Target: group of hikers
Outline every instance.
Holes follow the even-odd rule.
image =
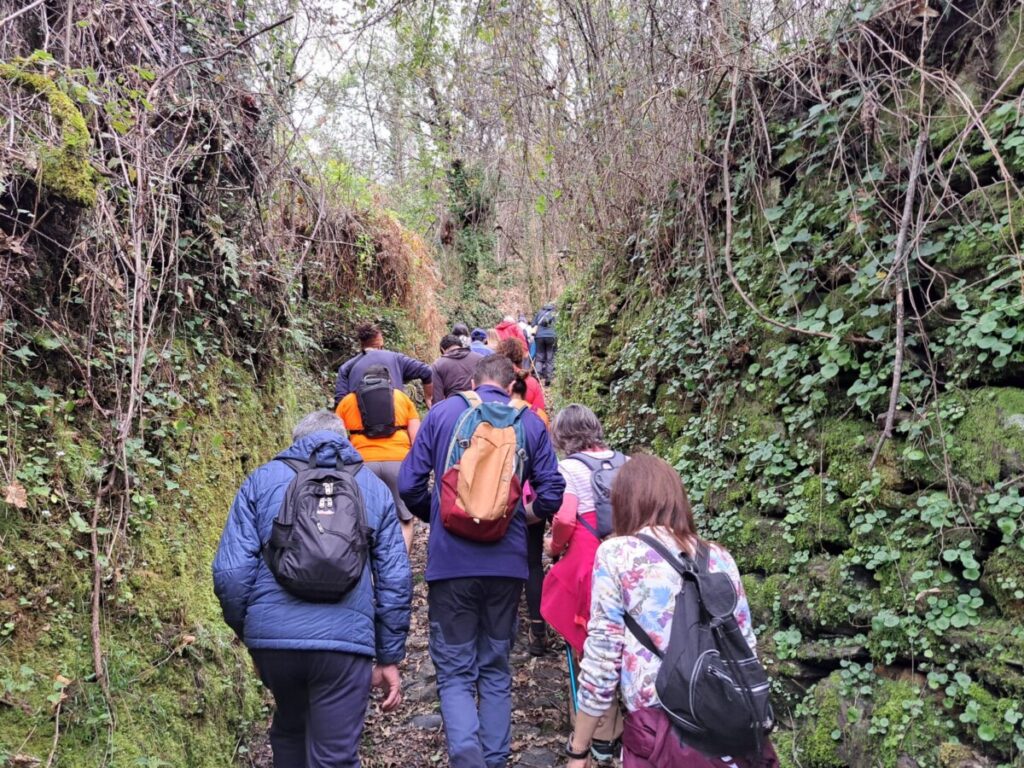
[[[431,366],[386,348],[380,327],[366,322],[355,328],[361,351],[338,368],[333,410],[314,411],[294,426],[292,445],[245,479],[230,510],[213,565],[214,586],[228,624],[248,649],[260,678],[276,699],[270,736],[275,768],[345,768],[359,765],[359,741],[373,688],[381,689],[380,709],[390,713],[403,702],[400,673],[411,616],[412,578],[409,558],[416,518],[429,525],[426,570],[430,657],[434,666],[449,761],[453,768],[506,767],[511,751],[512,693],[511,651],[517,632],[519,602],[525,590],[530,625],[528,651],[535,656],[548,652],[547,624],[565,640],[573,726],[564,749],[569,768],[608,763],[620,757],[625,768],[775,766],[767,679],[756,657],[749,609],[735,562],[722,547],[699,538],[681,478],[668,463],[648,454],[626,457],[607,445],[599,418],[586,406],[571,403],[549,418],[543,387],[554,376],[554,306],[548,303],[525,328],[509,315],[491,331],[458,324],[440,341],[440,356]],[[404,387],[419,379],[428,411],[423,419]],[[545,575],[544,553],[554,562]]]

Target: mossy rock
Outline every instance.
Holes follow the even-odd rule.
[[[989,760],[964,744],[952,742],[945,742],[939,745],[939,768],[985,768],[992,764]]]
[[[89,207],[95,204],[97,176],[89,158],[92,141],[83,115],[68,95],[46,74],[34,70],[36,63],[35,58],[17,59],[10,63],[0,63],[0,78],[40,96],[47,102],[52,117],[61,131],[56,147],[46,145],[35,148],[38,159],[37,179],[41,188],[79,206]]]
[[[994,81],[1001,83],[1005,78],[1009,77],[1024,59],[1024,16],[1018,8],[1008,18],[1003,24],[997,43],[995,60],[993,69]],[[1010,97],[1017,95],[1024,87],[1024,66],[1021,66],[1002,93]]]
[[[902,768],[914,765],[937,765],[938,745],[944,741],[944,720],[934,703],[914,681],[878,678],[873,681],[870,696],[862,695],[857,685],[845,692],[841,674],[836,672],[817,684],[809,696],[810,706],[817,714],[802,723],[795,739],[798,762],[806,768],[838,768],[850,766],[869,766],[883,768]]]
[[[785,588],[788,578],[785,574],[775,574],[764,577],[752,574],[744,576],[743,583],[751,613],[754,626],[761,624],[770,625],[774,623],[781,594]]]
[[[739,527],[722,535],[719,541],[733,556],[741,572],[746,573],[755,572],[769,574],[781,573],[788,569],[793,551],[792,547],[786,540],[786,527],[779,521],[759,516],[749,511],[741,511],[739,516],[741,523]]]
[[[823,556],[809,560],[799,574],[789,578],[781,595],[781,609],[790,621],[810,637],[820,634],[843,635],[855,635],[869,627],[877,608],[877,593],[865,579],[856,578],[845,558]]]
[[[951,435],[949,451],[954,474],[976,486],[993,484],[1001,479],[1018,475],[1024,472],[1024,389],[987,387],[952,394],[945,398],[944,407],[955,405],[964,414],[955,425],[947,428]]]
[[[880,432],[870,425],[857,421],[845,419],[827,419],[819,425],[818,439],[828,464],[827,473],[837,484],[838,489],[846,496],[855,496],[863,483],[872,480],[872,472],[877,473],[882,489],[892,490],[904,487],[906,482],[901,472],[899,462],[891,441],[887,441],[873,470],[869,469],[874,443]]]
[[[658,388],[655,395],[655,410],[662,420],[669,440],[673,440],[684,430],[691,415],[695,409],[695,403],[691,400],[681,391],[672,391],[669,383],[663,383]]]
[[[1024,619],[1024,551],[1016,543],[1001,546],[991,554],[985,562],[981,583],[992,596],[1003,616],[1010,619],[1019,620]]]
[[[800,489],[800,496],[807,503],[806,519],[792,527],[795,548],[799,549],[816,550],[837,548],[844,549],[849,546],[850,532],[846,517],[846,508],[841,500],[831,498],[836,495],[829,491],[820,476],[815,475],[809,478]]]
[[[784,437],[786,433],[785,425],[773,412],[773,407],[754,395],[739,391],[726,412],[722,446],[727,453],[734,456],[741,456],[747,445],[767,440],[774,436]]]

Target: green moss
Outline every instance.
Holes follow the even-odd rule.
[[[877,609],[877,592],[866,588],[864,582],[854,579],[846,558],[821,556],[808,561],[799,574],[789,577],[781,597],[782,612],[810,637],[822,633],[852,635],[868,626]]]
[[[814,685],[810,698],[813,703],[814,716],[808,718],[799,731],[795,743],[798,753],[798,764],[810,768],[843,768],[849,764],[839,753],[841,726],[846,721],[843,717],[838,675],[834,674]]]
[[[994,81],[1000,83],[1014,72],[1024,59],[1024,16],[1018,8],[1012,13],[1004,24],[997,43],[994,71]],[[1021,67],[1007,85],[1003,92],[1006,96],[1011,97],[1017,95],[1024,87],[1024,67]]]
[[[931,699],[922,695],[922,688],[910,681],[881,679],[875,687],[874,702],[871,712],[871,724],[878,733],[876,742],[866,750],[876,755],[870,764],[890,768],[897,768],[905,764],[908,757],[923,765],[934,765],[937,758],[937,747],[943,732],[943,724]]]
[[[956,393],[947,397],[944,404],[948,408],[953,406],[962,410],[963,416],[952,429],[950,452],[954,474],[976,485],[992,484],[998,481],[1003,474],[1016,475],[1024,468],[1024,390],[1012,388],[981,388],[962,393]]]
[[[793,548],[785,539],[786,527],[779,521],[761,517],[748,511],[741,511],[739,517],[741,525],[737,528],[722,535],[719,541],[731,552],[742,573],[757,572],[769,574],[784,572],[788,567]],[[771,542],[771,546],[766,546],[766,542]]]
[[[1024,618],[1024,550],[1015,545],[1004,545],[991,554],[985,563],[982,580],[982,584],[992,595],[1001,613],[1007,618],[1020,620]]]
[[[235,745],[264,715],[265,701],[247,655],[224,624],[211,584],[210,565],[230,503],[245,474],[287,444],[290,427],[298,415],[312,409],[320,390],[306,375],[284,363],[261,388],[242,367],[225,360],[208,368],[195,387],[208,393],[205,408],[167,416],[189,425],[162,454],[163,466],[180,465],[174,488],[166,487],[164,474],[139,478],[129,526],[130,553],[122,557],[123,570],[106,589],[103,643],[117,728],[113,731],[110,765],[131,766],[159,760],[168,765],[215,768],[233,764]],[[66,543],[45,523],[33,527],[17,544],[25,575],[17,585],[18,593],[30,596],[45,588],[55,601],[19,618],[18,628],[0,656],[0,691],[19,686],[11,708],[0,709],[0,745],[22,745],[21,752],[46,759],[52,737],[50,696],[57,673],[71,680],[62,712],[58,764],[72,768],[92,768],[103,763],[108,743],[105,705],[97,684],[88,682],[91,671],[88,600],[91,588],[88,561],[75,558],[81,539],[71,535]],[[59,424],[55,432],[68,441],[77,433]],[[73,461],[67,474],[88,471]],[[29,560],[39,561],[38,573],[30,572]]]
[[[776,436],[783,437],[785,433],[785,425],[772,413],[772,407],[753,395],[738,393],[726,413],[723,440],[723,446],[726,451],[734,455],[743,455],[745,445],[764,441]]]
[[[785,589],[787,576],[783,574],[774,574],[763,578],[752,575],[744,577],[743,583],[755,627],[760,624],[770,625],[774,623],[781,593]]]
[[[60,143],[58,147],[42,146],[38,148],[40,186],[74,204],[86,207],[94,205],[96,201],[96,174],[89,160],[91,138],[83,115],[70,98],[47,75],[29,70],[34,60],[16,59],[11,63],[0,63],[0,78],[40,95],[47,101],[51,115],[61,129]]]
[[[827,475],[835,481],[839,490],[846,496],[855,496],[862,484],[872,479],[872,471],[868,468],[872,452],[872,443],[878,436],[871,426],[857,421],[842,419],[827,419],[820,424],[819,439],[821,447],[828,464]],[[887,441],[873,470],[878,475],[882,489],[893,489],[901,487],[905,482],[891,441]]]
[[[807,479],[800,490],[800,496],[807,504],[806,519],[794,527],[793,531],[795,548],[813,550],[828,546],[845,548],[849,544],[850,532],[846,520],[845,508],[840,500],[830,500],[832,494],[827,490],[821,476],[815,475]]]

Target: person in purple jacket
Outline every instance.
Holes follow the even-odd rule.
[[[417,379],[422,380],[424,397],[428,408],[431,404],[433,394],[432,373],[430,366],[400,353],[384,349],[384,340],[380,327],[373,323],[365,322],[357,325],[355,331],[362,351],[342,364],[338,371],[335,388],[334,409],[338,406],[342,399],[356,388],[368,368],[374,365],[383,365],[388,369],[392,383],[396,389],[404,392],[404,384]]]
[[[430,524],[426,576],[428,584],[429,650],[435,667],[451,768],[505,768],[510,749],[512,696],[509,657],[515,635],[518,603],[528,574],[525,512],[520,504],[505,536],[495,543],[479,543],[448,533],[440,519],[438,491],[429,492],[429,476],[442,477],[456,424],[469,405],[462,397],[452,397],[436,404],[424,420],[415,441],[400,470],[398,488],[411,513]],[[537,414],[527,411],[521,416],[525,440],[525,476],[536,495],[532,510],[537,517],[548,518],[560,507],[565,486],[547,430]],[[506,357],[492,355],[477,362],[473,377],[475,390],[483,402],[508,402],[515,370]]]

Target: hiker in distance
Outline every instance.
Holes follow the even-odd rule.
[[[382,330],[374,323],[365,322],[357,325],[355,331],[362,351],[345,362],[339,368],[336,381],[334,405],[335,409],[343,398],[354,390],[365,374],[367,368],[372,365],[383,365],[389,370],[391,382],[397,389],[404,392],[404,384],[417,379],[422,381],[425,401],[429,409],[433,397],[432,375],[430,367],[426,364],[400,353],[385,349]]]
[[[227,623],[249,650],[261,679],[274,696],[276,707],[270,733],[275,768],[359,768],[358,749],[372,686],[384,689],[383,711],[393,711],[402,701],[398,663],[404,658],[412,592],[411,573],[390,491],[374,474],[363,467],[339,417],[329,411],[318,411],[302,419],[293,430],[293,444],[253,472],[243,483],[230,510],[213,564],[214,587]]]
[[[487,331],[481,328],[474,328],[471,333],[471,338],[470,349],[482,356],[486,356],[494,354],[494,350],[489,347],[487,343],[488,336]]]
[[[472,376],[476,365],[483,356],[469,348],[469,337],[467,336],[467,345],[463,346],[458,336],[450,334],[443,337],[440,342],[441,357],[435,360],[431,367],[434,396],[438,402],[458,392],[471,389]]]
[[[526,516],[521,497],[523,484],[528,481],[534,493],[533,513],[547,518],[560,506],[564,485],[548,433],[542,421],[520,401],[509,405],[515,369],[507,358],[494,354],[478,362],[473,375],[474,391],[440,401],[428,414],[399,474],[399,491],[412,513],[430,524],[426,578],[428,583],[429,649],[435,669],[451,768],[504,768],[510,751],[512,698],[509,658],[515,634],[518,603],[527,574]],[[432,493],[428,483],[432,472],[436,480]]]
[[[619,694],[627,711],[622,738],[624,768],[778,768],[778,760],[768,738],[772,720],[767,677],[756,657],[750,612],[736,564],[726,549],[698,537],[685,490],[676,471],[661,458],[639,453],[620,467],[610,490],[614,535],[600,544],[594,565],[589,624],[580,667],[575,728],[566,746],[569,768],[584,768],[590,764],[592,740],[601,718],[617,705]],[[721,653],[709,662],[696,663],[699,656],[711,649]],[[721,634],[712,635],[705,612],[719,622]],[[672,666],[661,676],[663,662]]]
[[[534,360],[538,376],[543,382],[545,386],[550,386],[551,382],[554,377],[554,363],[557,346],[557,338],[555,325],[556,317],[555,305],[549,302],[538,311],[534,319],[536,354]]]

